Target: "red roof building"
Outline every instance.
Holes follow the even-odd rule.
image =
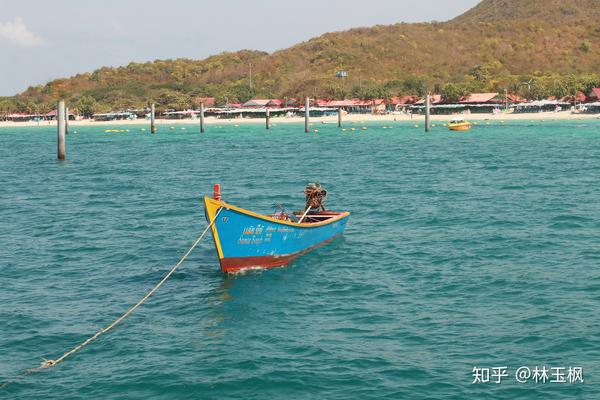
[[[352,107],[357,105],[355,101],[356,100],[333,100],[328,103],[329,108],[330,107]]]
[[[385,108],[385,100],[383,99],[368,100],[358,99],[352,99],[350,100],[346,99],[344,100],[333,100],[328,102],[327,107],[336,108],[344,108],[350,111],[357,112],[373,112],[379,107]]]
[[[437,104],[442,103],[442,96],[438,94],[434,94],[432,95],[431,96],[431,104]],[[427,99],[423,98],[422,99],[414,103],[417,105],[425,105],[425,100]]]
[[[587,99],[586,95],[582,92],[581,91],[577,91],[576,95],[569,95],[565,96],[560,99],[561,102],[566,102],[573,103],[577,102],[582,103],[580,102],[585,102]]]
[[[196,97],[194,101],[195,105],[199,105],[203,103],[205,107],[209,108],[214,107],[215,107],[216,103],[216,99],[213,97]]]
[[[265,107],[274,108],[280,108],[284,104],[283,100],[279,99],[251,99],[242,105],[243,108],[267,108]]]
[[[395,106],[403,106],[407,105],[414,104],[420,99],[418,96],[410,95],[406,95],[404,96],[396,96],[389,99],[389,104]]]
[[[509,94],[507,95],[509,102],[514,103],[522,103],[527,102],[527,99],[524,98],[516,94]]]
[[[494,102],[498,101],[497,97],[499,96],[499,93],[473,93],[467,95],[460,99],[459,103],[464,104],[482,104]]]
[[[588,100],[593,101],[599,101],[600,99],[600,88],[593,88],[589,95],[588,96]]]

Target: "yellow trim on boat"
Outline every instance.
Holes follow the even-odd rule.
[[[212,199],[206,196],[204,199],[206,213],[209,221],[212,221],[220,208],[223,207],[223,203]],[[213,223],[211,228],[216,247],[218,253],[219,259],[223,259],[224,257],[219,237],[218,232],[216,228],[216,221]]]
[[[288,221],[279,220],[231,205],[222,201],[215,200],[209,197],[205,197],[204,199],[207,210],[212,209],[215,214],[219,207],[223,207],[229,210],[233,210],[240,213],[257,218],[274,223],[304,228],[311,228],[328,225],[344,218],[350,215],[350,212],[345,212],[336,217],[319,222],[313,223],[299,223]],[[213,232],[216,232],[215,224],[213,224]],[[217,245],[218,248],[221,245]],[[209,217],[210,219],[210,212]]]

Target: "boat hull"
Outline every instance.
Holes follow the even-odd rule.
[[[468,131],[472,128],[472,124],[470,123],[461,123],[459,124],[453,124],[449,125],[449,129],[452,131]]]
[[[212,234],[219,257],[221,268],[224,273],[234,273],[244,269],[255,268],[272,268],[286,265],[295,258],[315,248],[323,245],[342,235],[350,213],[337,213],[334,217],[318,223],[304,223],[300,224],[287,221],[283,221],[255,213],[206,197],[204,201],[207,220],[212,221],[219,210],[221,210],[212,227]]]

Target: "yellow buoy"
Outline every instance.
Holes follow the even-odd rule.
[[[417,124],[414,125],[415,128],[419,128],[419,125]]]
[[[351,127],[351,131],[356,131],[356,128],[353,127],[352,129]]]
[[[362,127],[361,129],[364,131],[368,129],[367,127]]]

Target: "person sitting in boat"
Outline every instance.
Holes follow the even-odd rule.
[[[310,183],[305,189],[306,201],[305,210],[309,210],[308,214],[317,213],[321,211],[326,211],[324,204],[328,192],[317,183]]]

